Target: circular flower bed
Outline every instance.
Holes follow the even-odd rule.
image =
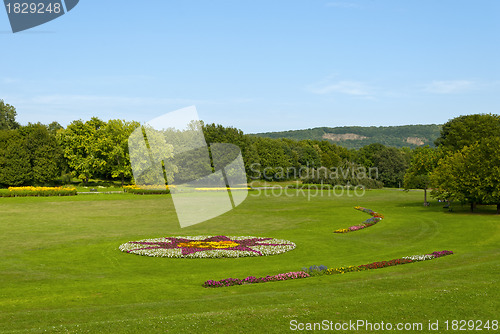
[[[124,252],[147,256],[159,257],[182,258],[221,258],[276,255],[292,250],[297,246],[292,242],[285,240],[269,238],[261,238],[249,236],[185,236],[183,237],[167,237],[135,241],[131,241],[121,245],[119,249]]]

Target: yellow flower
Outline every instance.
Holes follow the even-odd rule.
[[[211,248],[216,249],[234,247],[238,246],[239,244],[233,241],[228,240],[226,241],[194,241],[183,243],[179,243],[178,245],[179,247],[198,248]]]

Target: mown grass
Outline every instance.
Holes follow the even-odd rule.
[[[287,195],[273,196],[271,191],[255,191],[236,209],[209,221],[182,229],[178,225],[170,196],[118,194],[53,198],[0,198],[0,332],[139,333],[187,332],[216,333],[284,333],[290,331],[290,321],[306,322],[364,320],[374,322],[420,322],[454,320],[498,320],[499,300],[499,217],[492,206],[481,208],[479,213],[469,214],[466,208],[448,212],[437,202],[426,208],[422,206],[422,193],[414,191],[408,193],[394,190],[372,190],[361,196],[314,196],[307,191],[288,190]],[[144,257],[122,253],[116,248],[125,241],[172,235],[250,235],[288,239],[298,244],[294,251],[271,257],[228,259],[173,259]],[[261,276],[299,270],[303,267],[322,264],[332,267],[362,264],[410,255],[429,253],[436,250],[453,250],[456,254],[434,260],[375,270],[296,280],[211,289],[200,287],[206,280],[233,277]],[[384,214],[386,218],[374,227],[346,234],[333,234],[334,230],[356,224],[369,217],[353,208],[356,204]]]

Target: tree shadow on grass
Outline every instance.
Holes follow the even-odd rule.
[[[404,207],[419,208],[423,212],[442,212],[450,214],[460,214],[483,215],[497,215],[497,210],[496,205],[477,205],[473,212],[470,211],[470,204],[451,203],[451,209],[446,202],[440,202],[433,200],[429,202],[430,206],[424,206],[423,201],[416,201],[412,202],[400,203],[395,206],[400,207]]]

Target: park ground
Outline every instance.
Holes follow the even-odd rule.
[[[445,321],[461,320],[488,321],[499,320],[500,218],[493,207],[482,207],[472,215],[466,207],[455,206],[454,212],[449,212],[436,202],[424,208],[422,191],[369,190],[362,196],[308,196],[308,191],[289,191],[288,195],[277,196],[270,190],[252,191],[244,202],[234,210],[200,224],[181,229],[178,224],[170,195],[97,194],[68,197],[24,198],[0,198],[0,333],[163,333],[167,332],[184,333],[291,333],[291,323],[342,322],[362,320],[373,323],[422,323],[425,329],[429,322],[439,321],[442,332]],[[119,252],[118,247],[126,241],[177,235],[213,235],[273,237],[293,241],[298,246],[293,251],[276,256],[228,259],[175,259],[146,257]],[[263,276],[299,270],[314,265],[325,265],[330,268],[374,262],[450,249],[455,254],[432,260],[367,271],[276,282],[208,289],[201,286],[206,280],[232,277]],[[357,204],[385,215],[385,220],[369,228],[347,234],[333,234],[334,230],[361,223],[370,216],[353,209]]]

